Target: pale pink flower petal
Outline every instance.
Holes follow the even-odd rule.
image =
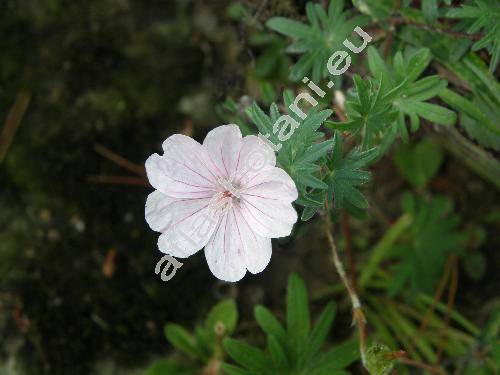
[[[290,235],[294,224],[297,220],[297,214],[291,203],[281,200],[263,199],[251,196],[245,196],[241,201],[241,211],[254,231],[260,235],[265,237],[274,238],[285,237]]]
[[[205,247],[205,255],[210,271],[218,278],[225,281],[238,281],[246,274],[245,262],[245,258],[242,252],[243,249],[238,245],[238,241],[236,237],[236,227],[233,212],[230,216],[225,214],[211,239]]]
[[[276,159],[275,154],[271,147],[256,136],[250,135],[243,138],[241,144],[241,150],[236,179],[243,183],[249,178],[249,175],[257,173],[263,168],[267,166],[276,166]]]
[[[275,167],[267,166],[255,173],[250,174],[248,179],[241,191],[242,197],[249,196],[259,197],[263,199],[280,200],[285,201],[289,203],[295,201],[298,197],[298,193],[295,184],[289,175],[282,169]]]
[[[212,238],[205,248],[205,255],[210,269],[215,276],[221,280],[234,282],[240,280],[245,274],[247,269],[254,274],[260,272],[265,268],[269,262],[271,255],[272,248],[270,239],[262,237],[256,234],[249,226],[242,215],[237,209],[233,209],[225,215],[221,221],[220,225]]]
[[[208,196],[212,194],[220,177],[208,153],[202,145],[187,136],[177,134],[170,137],[163,143],[164,155],[153,154],[146,162],[146,171],[151,185],[165,194],[173,197],[184,198]]]
[[[179,198],[196,198],[211,197],[214,193],[216,184],[201,177],[195,170],[187,168],[164,157],[157,154],[153,154],[146,160],[146,170],[149,181],[153,187],[169,196]]]
[[[245,238],[248,244],[245,253],[245,264],[248,271],[254,274],[262,272],[270,262],[272,251],[271,239],[260,236],[252,229],[239,208],[234,208],[235,216],[240,224],[239,227],[239,232],[243,241]]]
[[[205,246],[213,234],[217,224],[210,209],[211,198],[189,199],[170,198],[157,190],[149,195],[146,204],[146,220],[152,229],[162,233],[159,239],[158,244],[160,251],[176,257],[185,258],[195,253]]]
[[[239,155],[241,147],[242,136],[238,126],[234,125],[223,125],[211,130],[207,135],[203,143],[203,145],[210,155],[212,161],[217,169],[225,178],[229,178],[234,175],[236,169],[239,162]]]

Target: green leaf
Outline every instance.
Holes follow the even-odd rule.
[[[266,81],[267,82],[261,82],[260,85],[260,90],[262,99],[264,103],[268,103],[269,104],[273,102],[276,98],[276,93],[271,83]]]
[[[297,164],[301,165],[306,165],[316,161],[320,158],[326,155],[331,149],[333,145],[333,141],[329,140],[320,143],[311,145],[305,152],[304,154],[297,158]]]
[[[355,341],[342,344],[323,354],[319,351],[330,330],[335,313],[335,304],[332,302],[327,305],[317,320],[311,333],[309,334],[310,319],[306,287],[298,275],[292,273],[288,279],[286,316],[287,324],[286,332],[277,319],[269,310],[262,306],[255,306],[254,313],[257,322],[266,334],[268,355],[263,351],[236,340],[228,339],[223,340],[223,346],[230,357],[244,368],[226,364],[221,367],[228,373],[237,375],[242,374],[262,375],[291,374],[341,375],[349,374],[342,369],[358,358]]]
[[[359,11],[368,15],[372,17],[374,21],[378,21],[383,20],[389,18],[393,11],[395,4],[395,0],[379,0],[375,1],[371,0],[353,0],[353,4]]]
[[[194,358],[200,358],[200,354],[198,349],[196,348],[194,339],[190,333],[181,326],[173,323],[168,323],[170,324],[166,324],[164,329],[167,340],[176,348],[186,354]]]
[[[235,301],[231,299],[227,299],[220,302],[211,309],[206,319],[205,326],[207,330],[210,334],[214,334],[217,328],[223,328],[223,334],[230,334],[235,330],[238,315]],[[217,324],[222,324],[222,327],[217,327],[216,328]]]
[[[335,132],[334,139],[334,151],[331,158],[328,162],[330,172],[327,178],[328,188],[328,197],[329,201],[333,200],[335,209],[344,207],[347,202],[359,208],[366,208],[368,204],[358,188],[370,180],[370,173],[359,169],[365,166],[377,156],[377,150],[373,149],[365,151],[354,149],[344,157],[343,154],[343,143],[341,135]]]
[[[266,22],[266,26],[271,29],[287,36],[294,38],[306,38],[310,36],[311,30],[308,26],[300,22],[293,20],[281,17],[273,17]]]
[[[303,221],[307,221],[309,220],[317,213],[318,209],[317,207],[307,206],[306,206],[303,211],[301,216],[301,220]]]
[[[407,112],[414,112],[420,116],[430,121],[443,125],[453,125],[456,121],[457,116],[454,112],[448,109],[434,104],[421,102],[410,99],[401,100],[399,104],[400,108]]]
[[[307,338],[309,334],[310,324],[310,316],[309,312],[306,287],[303,282],[297,274],[291,274],[288,279],[287,298],[287,335],[294,348],[294,357],[297,358],[305,347],[307,342]]]
[[[318,189],[327,189],[328,185],[324,182],[318,178],[313,175],[312,173],[316,172],[316,169],[309,169],[302,168],[304,169],[299,169],[294,171],[295,179],[301,184],[310,187]]]
[[[316,131],[333,112],[330,110],[319,110],[311,108],[304,119],[300,119],[289,109],[289,105],[293,102],[293,94],[288,91],[284,91],[283,100],[287,109],[287,113],[282,116],[288,116],[290,123],[296,121],[296,126],[288,139],[282,142],[279,140],[277,135],[273,133],[273,127],[275,123],[281,116],[277,105],[273,103],[270,108],[270,116],[264,113],[256,103],[247,109],[247,113],[250,118],[256,125],[262,135],[270,135],[269,140],[276,145],[281,145],[277,155],[278,165],[286,171],[292,178],[296,184],[299,192],[299,197],[303,199],[309,188],[322,189],[326,189],[327,185],[322,181],[319,175],[320,168],[318,161],[328,153],[332,145],[331,141],[317,142],[323,135],[323,133]],[[279,130],[275,133],[279,134]]]
[[[442,149],[436,144],[429,140],[424,140],[416,145],[403,147],[397,150],[395,157],[396,166],[400,174],[415,187],[419,189],[423,188],[436,174],[443,160]]]
[[[470,101],[454,92],[450,90],[446,89],[439,94],[440,98],[453,108],[462,112],[475,119],[479,122],[478,126],[484,126],[488,131],[492,132],[495,136],[500,136],[500,126],[492,121],[489,117]]]
[[[255,375],[255,373],[249,370],[243,369],[239,367],[225,363],[224,362],[221,366],[221,367],[227,375]]]
[[[223,341],[223,346],[225,350],[234,361],[248,369],[254,371],[264,370],[268,369],[271,365],[269,358],[260,350],[247,344],[235,339],[229,338],[225,338]]]
[[[318,319],[313,329],[309,338],[305,354],[304,356],[309,359],[313,357],[320,348],[328,334],[331,328],[335,314],[336,310],[336,306],[334,302],[330,302],[324,309],[322,313]]]
[[[272,17],[266,24],[268,28],[293,39],[292,44],[286,49],[288,53],[302,54],[291,70],[289,78],[294,81],[299,81],[311,72],[313,81],[318,81],[328,75],[327,62],[330,56],[336,51],[345,49],[342,42],[350,36],[356,26],[364,26],[370,19],[365,16],[353,16],[350,10],[344,11],[344,1],[331,0],[327,14],[319,4],[307,3],[306,10],[308,25],[294,20],[281,17]]]
[[[460,218],[452,213],[452,205],[450,200],[440,197],[436,197],[429,201],[422,198],[416,199],[406,194],[404,208],[406,213],[412,216],[413,220],[410,229],[409,238],[400,246],[401,252],[394,254],[399,260],[392,269],[395,276],[391,278],[389,289],[390,295],[395,295],[404,289],[409,292],[410,296],[414,296],[421,292],[432,293],[441,275],[446,258],[448,254],[463,254],[466,236],[459,230]]]
[[[382,97],[381,104],[389,114],[391,109],[396,111],[396,115],[391,118],[385,116],[384,120],[391,123],[391,127],[377,127],[377,117],[373,122],[372,129],[375,129],[384,136],[382,143],[381,151],[387,150],[392,140],[393,134],[397,133],[404,141],[408,141],[409,136],[405,118],[409,117],[411,133],[419,128],[419,117],[444,125],[454,124],[456,120],[456,114],[448,109],[437,105],[424,102],[443,92],[448,83],[437,76],[431,76],[418,80],[418,78],[427,67],[431,59],[430,50],[426,48],[403,54],[399,52],[395,55],[392,68],[386,65],[378,52],[374,47],[369,47],[368,52],[369,67],[373,76],[378,79],[383,78],[380,84]],[[364,110],[362,117],[364,119],[369,118],[370,111]],[[349,120],[354,120],[350,116],[347,110]],[[360,113],[360,109],[354,108]],[[357,106],[362,107],[362,103]]]
[[[411,88],[407,91],[407,95],[411,97],[414,100],[420,101],[424,101],[432,98],[436,96],[442,92],[447,86],[447,81],[442,79],[437,76],[428,76],[418,81],[411,85]]]
[[[422,0],[422,11],[425,19],[428,24],[432,24],[437,20],[438,16],[438,0]]]
[[[467,252],[465,255],[463,264],[467,273],[470,277],[476,281],[479,281],[483,276],[485,272],[486,268],[486,260],[482,253],[476,252]]]
[[[273,132],[273,125],[274,123],[269,116],[266,115],[258,105],[254,102],[252,105],[247,108],[245,112],[257,127],[260,133],[264,136],[268,135],[270,141],[278,145],[280,142],[276,135]]]
[[[382,76],[385,77],[390,77],[388,70],[384,61],[374,46],[369,46],[367,54],[368,54],[368,62],[370,71],[373,76],[378,79]]]
[[[382,87],[386,87],[384,76],[380,76],[376,82],[368,80],[362,80],[358,75],[354,75],[353,78],[356,90],[356,95],[354,99],[346,102],[345,107],[348,120],[347,124],[348,128],[355,129],[353,134],[358,134],[363,138],[362,147],[365,149],[373,147],[387,132],[393,122],[397,119],[398,113],[393,109],[390,101],[381,94]],[[331,123],[327,125],[331,128]]]
[[[488,147],[498,151],[500,150],[500,125],[495,121],[500,115],[500,109],[493,104],[489,104],[489,101],[485,97],[477,96],[472,97],[473,102],[465,98],[450,90],[446,89],[441,92],[440,97],[446,103],[459,112],[460,116],[459,125],[465,129],[468,135],[485,147]]]
[[[286,354],[285,349],[280,343],[274,335],[269,335],[267,338],[268,347],[272,358],[277,368],[285,368],[289,367],[289,362]]]
[[[406,76],[409,82],[414,82],[421,74],[427,67],[431,59],[430,49],[423,48],[408,56],[406,60],[408,61],[405,65],[406,72]]]
[[[475,0],[475,5],[464,5],[460,8],[455,8],[448,11],[447,16],[451,18],[460,18],[464,21],[461,24],[462,29],[466,29],[467,33],[475,33],[481,30],[484,36],[473,45],[472,49],[475,50],[486,48],[491,55],[491,59],[489,68],[492,73],[496,70],[500,57],[500,25],[498,22],[500,15],[500,2],[493,0]]]
[[[263,331],[268,335],[272,335],[276,337],[280,342],[284,343],[286,339],[286,333],[284,329],[281,324],[268,309],[261,305],[257,305],[254,309],[254,315],[257,322]]]
[[[332,348],[322,356],[321,356],[315,366],[315,370],[310,373],[312,375],[322,374],[326,374],[326,370],[332,371],[337,370],[344,368],[348,366],[359,358],[359,349],[358,342],[355,338],[342,344],[335,346]]]

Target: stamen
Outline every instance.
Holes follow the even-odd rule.
[[[223,178],[219,178],[218,181],[219,184],[228,192],[232,195],[237,198],[241,198],[240,197],[239,189],[235,188],[232,183],[232,181],[229,181]]]

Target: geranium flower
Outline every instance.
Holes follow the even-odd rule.
[[[148,196],[145,210],[146,220],[152,229],[161,233],[158,242],[159,251],[180,258],[189,257],[204,247],[208,265],[211,271],[217,278],[227,281],[237,281],[244,277],[246,270],[254,274],[263,271],[271,259],[271,238],[289,236],[298,216],[292,204],[298,195],[294,182],[285,171],[275,166],[276,160],[273,150],[263,141],[254,135],[243,137],[237,125],[223,125],[209,132],[202,144],[184,135],[174,134],[163,142],[163,155],[154,154],[147,159],[146,168],[149,181],[156,190]]]

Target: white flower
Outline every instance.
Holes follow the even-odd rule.
[[[244,276],[247,270],[254,274],[262,271],[269,263],[272,251],[271,238],[289,236],[298,216],[291,203],[298,197],[294,182],[285,171],[277,167],[274,152],[267,144],[255,136],[243,137],[237,125],[223,125],[209,132],[202,145],[185,135],[174,134],[163,142],[164,155],[152,154],[145,163],[149,181],[156,190],[148,196],[145,210],[146,220],[152,229],[161,233],[157,244],[161,252],[185,259],[204,247],[209,268],[217,278],[227,281],[238,281]]]

